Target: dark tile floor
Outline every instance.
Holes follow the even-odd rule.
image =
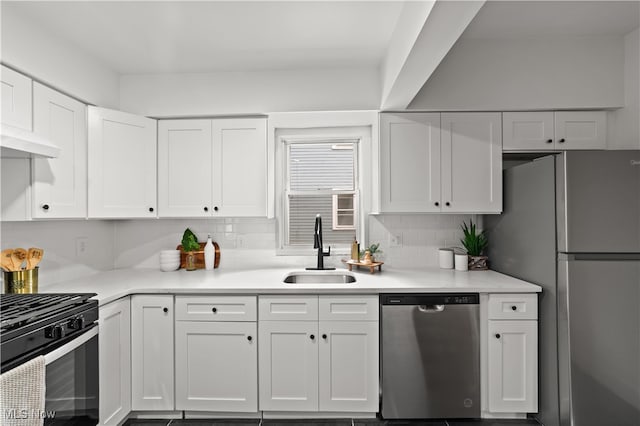
[[[168,420],[130,419],[123,426],[263,426],[303,426],[307,425],[318,426],[540,426],[538,422],[533,419],[511,420],[484,419],[480,420],[393,420],[371,419],[348,419],[288,419],[284,420],[278,419],[190,419],[184,420],[180,419]]]

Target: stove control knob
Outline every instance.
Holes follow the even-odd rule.
[[[79,330],[83,328],[84,328],[84,317],[82,316],[77,316],[69,321],[68,325],[68,329],[69,328],[73,330]]]
[[[66,326],[62,324],[59,324],[45,328],[45,337],[48,338],[55,340],[61,339],[61,338],[65,337],[66,333]]]

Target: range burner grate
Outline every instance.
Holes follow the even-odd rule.
[[[4,294],[0,296],[0,331],[4,333],[6,331],[15,329],[33,322],[41,320],[79,305],[85,304],[86,301],[97,294],[91,293],[68,294],[44,293],[46,294]]]

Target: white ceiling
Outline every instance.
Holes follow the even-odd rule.
[[[122,74],[248,70],[361,67],[377,67],[383,59],[397,20],[403,5],[401,1],[279,1],[227,1],[151,1],[135,2],[49,1],[8,3],[3,1],[2,5],[45,28],[90,53],[113,70]]]
[[[120,74],[288,69],[378,67],[384,58],[404,2],[398,0],[380,1],[351,1],[35,1],[1,2],[0,7],[31,21],[94,56],[112,70]],[[572,35],[623,35],[638,27],[640,0],[625,1],[488,1],[462,35],[466,38],[504,38]]]
[[[488,1],[479,12],[461,37],[478,39],[559,36],[616,35],[625,35],[639,27],[640,15],[640,1],[636,0],[618,1],[548,1],[541,0],[537,1]]]

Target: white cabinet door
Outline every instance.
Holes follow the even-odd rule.
[[[131,336],[132,346],[131,350],[132,368],[132,410],[174,410],[174,372],[173,295],[133,295],[131,301]]]
[[[88,212],[90,218],[133,218],[156,217],[156,120],[112,110],[94,107],[89,107],[88,184]]]
[[[555,144],[554,131],[554,113],[551,111],[539,111],[537,112],[507,112],[503,113],[503,150],[508,151],[545,151],[554,149]]]
[[[472,213],[500,213],[502,209],[502,130],[500,113],[443,113],[441,118],[442,128],[442,150],[441,167],[443,212]]]
[[[378,361],[379,357],[378,338],[378,322],[368,321],[319,321],[319,411],[378,412],[378,376],[379,372]]]
[[[62,150],[56,159],[34,158],[32,165],[33,181],[33,204],[32,217],[37,218],[85,218],[87,214],[87,109],[86,105],[36,82],[33,84],[34,132],[49,140]]]
[[[380,160],[381,208],[382,212],[439,212],[441,200],[440,167],[441,144],[440,137],[440,113],[385,113],[380,115]]]
[[[488,403],[490,412],[499,413],[518,413],[537,412],[538,406],[538,383],[537,372],[538,364],[537,355],[538,351],[537,342],[537,321],[527,320],[520,321],[489,321],[488,332]]]
[[[559,111],[555,113],[555,125],[556,149],[565,150],[578,149],[582,150],[595,149],[606,149],[606,111]]]
[[[159,217],[188,217],[211,216],[212,207],[212,159],[211,120],[161,120],[158,124],[158,211]]]
[[[175,369],[176,381],[176,410],[196,410],[214,412],[257,412],[258,407],[257,390],[258,385],[257,368],[257,339],[255,322],[212,322],[178,321],[176,325],[176,365]]]
[[[27,158],[0,158],[1,186],[0,190],[1,204],[1,214],[0,218],[3,222],[10,221],[23,221],[31,219],[31,161]]]
[[[267,212],[266,204],[267,190],[267,152],[266,119],[255,118],[251,119],[218,119],[212,121],[213,131],[213,216],[266,216]]]
[[[1,97],[1,123],[29,131],[32,131],[32,80],[25,76],[2,65],[0,73],[1,85],[0,91]]]
[[[100,425],[108,426],[121,424],[131,410],[131,359],[130,312],[130,299],[127,297],[100,307],[99,313],[99,411]]]
[[[259,340],[260,344],[259,367],[260,411],[318,411],[318,352],[317,341],[318,321],[305,322],[283,321],[260,321],[259,326]]]

